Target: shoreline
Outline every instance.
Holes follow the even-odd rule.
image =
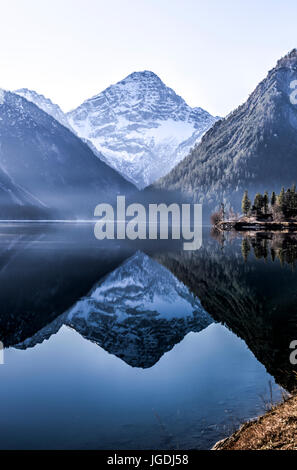
[[[234,230],[239,232],[252,231],[261,231],[279,232],[286,231],[297,232],[297,221],[283,221],[279,222],[271,221],[260,221],[254,220],[250,221],[245,219],[241,220],[227,220],[221,221],[214,225],[214,229],[215,228],[221,231],[230,231]]]
[[[235,432],[230,436],[217,442],[210,450],[297,450],[297,396],[296,394],[281,403],[274,406],[263,415],[256,419],[245,423]]]

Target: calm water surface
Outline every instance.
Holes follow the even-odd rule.
[[[280,401],[282,388],[289,390],[294,387],[294,371],[289,362],[289,342],[297,338],[296,323],[297,274],[294,268],[295,241],[241,237],[231,240],[213,239],[206,228],[202,249],[196,252],[182,252],[179,246],[167,244],[121,245],[115,242],[103,244],[94,239],[92,225],[58,226],[17,224],[0,226],[0,321],[1,341],[5,344],[4,363],[0,368],[0,448],[8,449],[207,449],[234,430],[244,421],[263,413],[271,400]]]

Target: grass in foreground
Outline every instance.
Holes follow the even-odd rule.
[[[218,442],[213,448],[213,450],[297,450],[297,395],[294,395],[285,402],[274,407],[264,415],[254,421],[246,423],[236,432],[230,437]]]

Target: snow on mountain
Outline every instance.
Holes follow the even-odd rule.
[[[58,105],[53,103],[51,100],[33,90],[25,89],[27,88],[24,88],[14,91],[14,93],[19,95],[33,103],[37,106],[55,119],[61,124],[66,127],[70,128],[70,126],[67,117]],[[1,101],[1,94],[0,99]]]
[[[21,96],[11,92],[3,92],[0,107],[0,213],[10,218],[15,217],[17,212],[21,218],[27,218],[28,210],[21,211],[20,207],[29,207],[31,213],[34,207],[43,209],[47,208],[58,218],[71,217],[92,217],[96,206],[101,199],[113,201],[117,194],[125,194],[134,192],[135,187],[97,157],[85,143],[42,109]]]
[[[5,90],[4,90],[0,88],[0,105],[3,105],[5,100]]]
[[[192,108],[179,96],[171,89],[166,86],[157,75],[148,71],[133,73],[118,83],[109,87],[101,93],[85,102],[76,109],[67,114],[68,120],[71,126],[81,138],[90,141],[101,154],[106,162],[139,188],[144,188],[166,174],[189,153],[190,148],[201,139],[202,135],[212,126],[217,119],[201,108]]]
[[[67,312],[62,315],[35,335],[14,347],[26,349],[42,342],[60,329],[63,324],[71,327],[87,339],[96,343],[110,353],[119,357],[131,366],[145,368],[153,366],[165,352],[169,351],[191,331],[198,333],[214,321],[203,308],[199,300],[167,269],[141,252],[137,252],[114,271],[93,287],[90,293],[79,301]]]
[[[22,214],[31,215],[32,217],[43,214],[43,209],[47,207],[45,204],[23,187],[21,186],[10,176],[2,163],[0,157],[0,218],[2,219],[18,217]],[[8,94],[4,89],[0,89],[0,120],[3,121],[2,112],[4,108]],[[0,121],[0,128],[2,123]],[[1,142],[0,147],[1,149]]]
[[[192,316],[195,311],[199,311],[203,319],[208,317],[198,300],[189,292],[188,288],[180,282],[165,268],[145,254],[138,252],[136,254],[113,272],[101,283],[95,287],[88,297],[84,299],[75,306],[70,313],[69,318],[73,318],[73,316],[82,317],[96,311],[116,316],[118,322],[129,317],[144,313],[147,315],[151,314],[169,320],[173,318],[183,318],[187,316]]]
[[[297,106],[290,100],[297,71],[297,48],[293,50],[279,60],[276,65],[258,85],[246,101],[225,118],[216,123],[206,134],[202,140],[178,166],[154,185],[155,190],[166,190],[183,193],[197,202],[203,203],[204,218],[224,202],[227,209],[231,206],[236,210],[240,209],[243,191],[248,190],[251,198],[258,192],[262,193],[266,191],[280,191],[282,186],[289,187],[296,181],[297,129]]]
[[[97,343],[107,351],[122,359],[131,366],[146,368],[151,367],[162,357],[164,353],[170,350],[186,336],[191,331],[199,332],[208,326],[213,320],[202,307],[199,300],[165,268],[142,252],[138,252],[94,287],[87,297],[78,302],[69,312],[65,323],[73,328],[86,338]]]

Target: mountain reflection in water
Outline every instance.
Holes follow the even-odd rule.
[[[91,225],[59,226],[1,226],[0,249],[0,339],[5,345],[5,368],[1,368],[0,412],[9,429],[1,438],[3,448],[140,448],[207,448],[230,432],[230,427],[261,413],[261,395],[274,377],[278,385],[290,391],[295,388],[297,370],[289,362],[289,343],[297,338],[296,307],[297,284],[293,256],[296,245],[294,237],[279,238],[261,234],[214,240],[205,229],[203,247],[195,252],[183,252],[175,244],[149,243],[140,244],[111,242],[99,243],[94,238]],[[30,438],[21,435],[22,414],[13,411],[16,401],[21,408],[22,399],[18,394],[19,381],[23,374],[20,368],[26,358],[34,358],[32,373],[26,369],[27,392],[32,423]],[[62,408],[55,424],[46,406],[39,405],[48,393],[57,398],[60,390]],[[73,401],[80,425],[85,429],[85,439],[79,434],[69,437],[65,427],[76,426],[70,416]],[[99,413],[97,419],[72,384],[73,380],[82,387]],[[69,383],[56,371],[48,365],[51,358],[55,358],[58,370],[65,361]],[[122,390],[129,388],[123,398],[114,396],[115,381],[120,381]],[[44,417],[42,433],[35,432],[34,424],[42,412]],[[65,326],[78,333],[84,342],[65,334]],[[51,384],[48,391],[38,395],[38,387],[49,380]],[[167,438],[155,434],[161,423],[163,431],[168,425]],[[135,395],[144,382],[150,393],[149,397],[142,389],[140,397]],[[41,381],[37,387],[33,370],[40,363],[38,375]],[[53,349],[58,337],[64,349]],[[123,432],[129,410],[131,424]],[[274,384],[274,399],[280,398],[280,392]],[[83,364],[77,355],[79,348],[84,356],[84,373]],[[96,391],[100,383],[100,404],[96,400]],[[107,364],[116,374],[107,375]],[[73,350],[73,364],[66,351]],[[12,402],[9,391],[13,389],[16,396]],[[102,358],[95,369],[90,365]],[[73,396],[69,403],[70,388]],[[167,389],[166,401],[162,398]]]
[[[232,234],[219,240],[210,240],[197,252],[159,255],[155,258],[165,266],[195,294],[199,296],[202,306],[210,313],[214,320],[222,323],[246,342],[250,349],[280,385],[290,391],[296,389],[296,366],[291,365],[289,359],[291,341],[297,338],[297,271],[294,267],[297,253],[297,243],[296,236],[288,234],[266,234],[256,233],[236,236]]]

